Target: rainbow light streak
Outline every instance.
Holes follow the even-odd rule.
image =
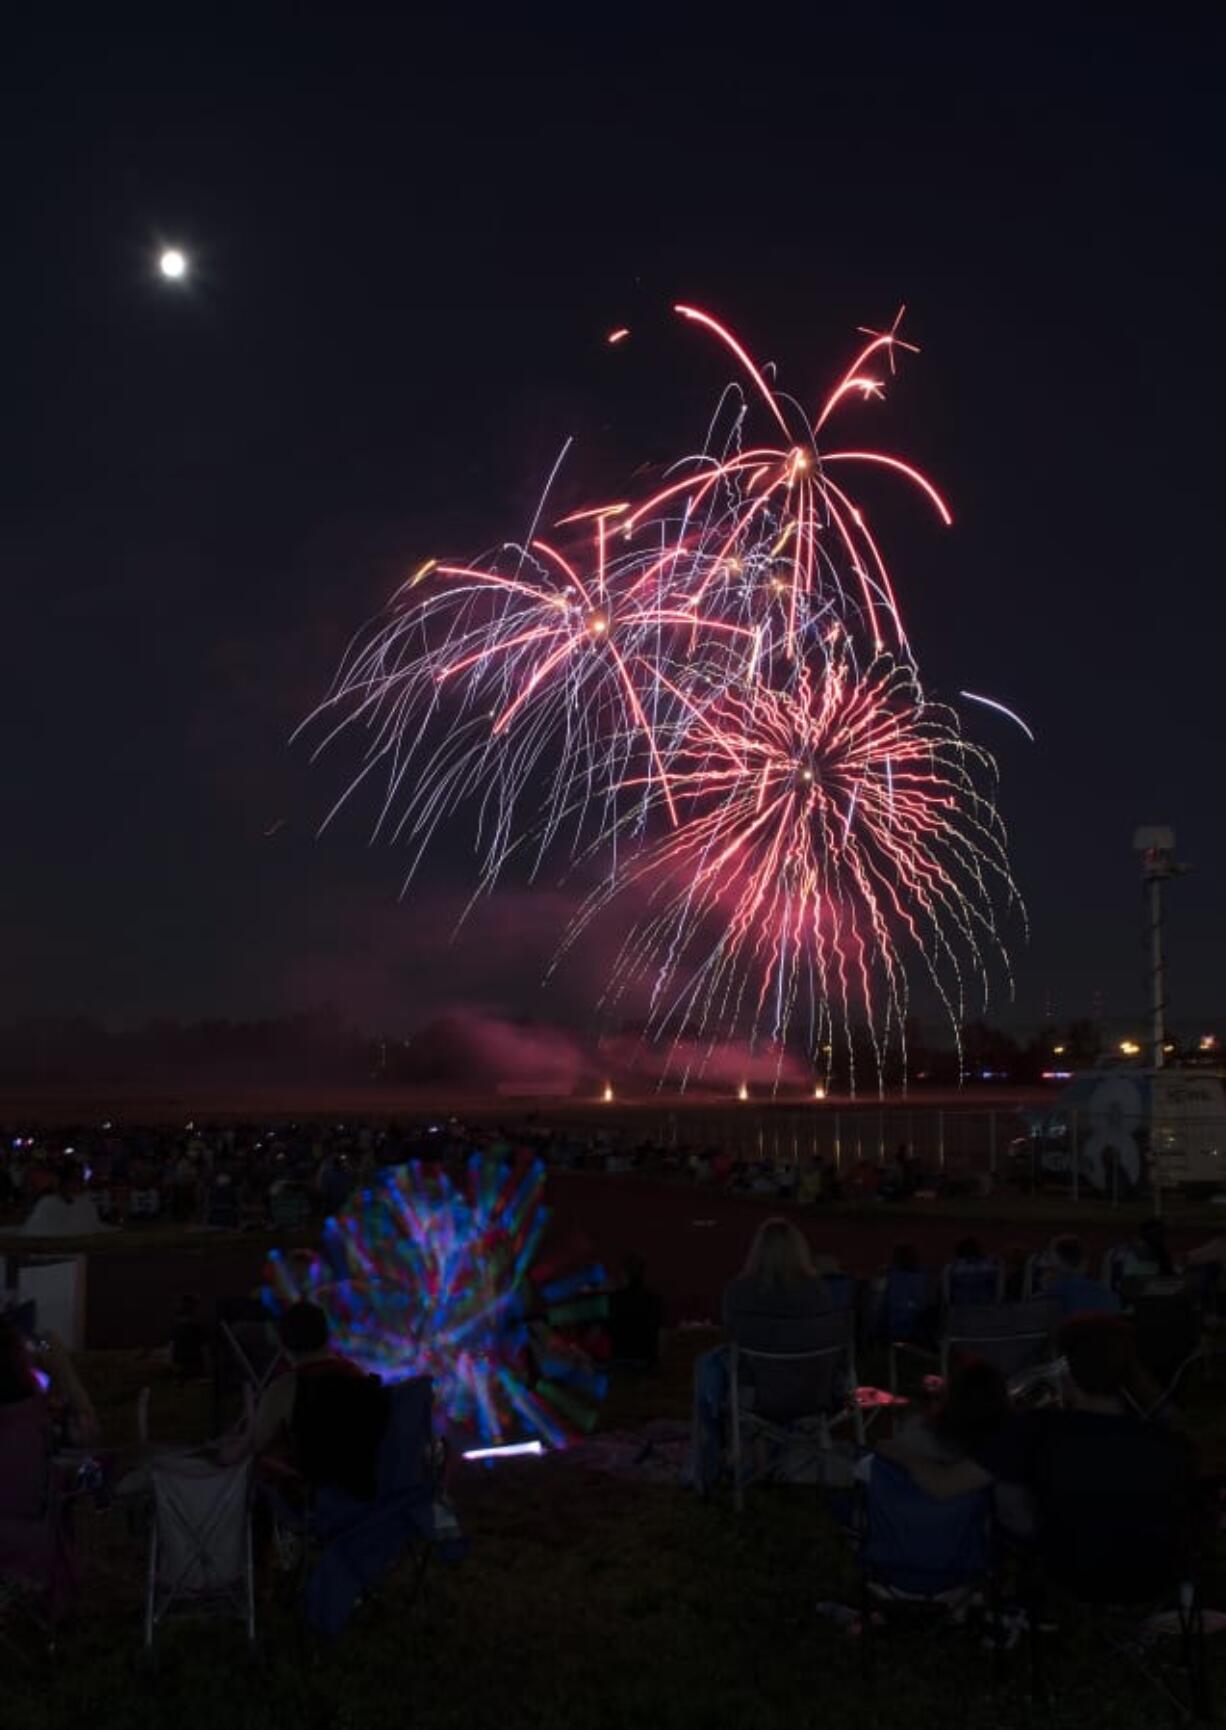
[[[539,1161],[500,1166],[473,1156],[460,1189],[443,1170],[416,1162],[384,1172],[378,1185],[357,1195],[339,1216],[326,1222],[322,1253],[303,1257],[270,1255],[264,1301],[275,1314],[301,1299],[316,1303],[326,1312],[338,1351],[387,1382],[424,1374],[433,1377],[439,1406],[455,1429],[476,1435],[484,1447],[503,1448],[508,1429],[528,1432],[553,1449],[590,1427],[606,1384],[579,1342],[579,1335],[607,1312],[604,1270],[597,1264],[560,1272],[553,1263],[543,1272],[533,1265],[549,1215],[542,1203],[545,1168]]]
[[[826,448],[830,425],[881,400],[901,354],[917,352],[894,324],[867,339],[814,413],[794,401],[729,329],[702,309],[680,304],[674,311],[731,357],[747,384],[725,388],[701,449],[674,462],[648,487],[556,514],[546,508],[563,460],[556,463],[527,535],[471,559],[427,561],[345,656],[330,693],[308,721],[322,729],[316,753],[354,731],[364,739],[362,762],[324,824],[370,779],[379,789],[374,835],[408,844],[407,889],[435,834],[465,817],[475,828],[476,900],[507,868],[579,870],[597,884],[561,944],[554,964],[604,915],[622,920],[620,948],[604,1003],[649,1002],[647,1032],[679,1054],[742,1035],[779,1053],[799,1043],[826,1076],[868,1064],[879,1087],[904,1050],[908,964],[920,963],[957,1028],[1005,955],[995,906],[1016,907],[989,754],[962,739],[954,712],[927,700],[886,557],[853,485],[865,473],[903,484],[946,526],[953,514],[938,487],[904,458],[854,442]]]

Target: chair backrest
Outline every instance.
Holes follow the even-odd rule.
[[[433,1379],[428,1376],[417,1376],[392,1385],[388,1390],[389,1405],[387,1422],[379,1452],[378,1467],[378,1492],[380,1499],[418,1489],[431,1481],[430,1452],[433,1440]]]
[[[943,1298],[948,1306],[998,1303],[1003,1298],[1004,1263],[998,1257],[988,1257],[978,1261],[956,1260],[944,1266],[941,1278]]]
[[[920,1490],[907,1470],[879,1457],[873,1457],[864,1493],[865,1529],[860,1551],[860,1563],[871,1578],[902,1592],[932,1596],[981,1578],[988,1570],[991,1493],[988,1489],[946,1500],[936,1500]]]
[[[1181,1280],[1154,1280],[1147,1283],[1134,1301],[1133,1324],[1137,1357],[1149,1374],[1164,1386],[1171,1381],[1180,1367],[1196,1350],[1200,1342],[1201,1328],[1195,1298]]]
[[[1178,1433],[1138,1418],[1103,1419],[1087,1423],[1075,1413],[1065,1413],[1036,1460],[1040,1553],[1051,1576],[1086,1598],[1111,1603],[1139,1602],[1156,1597],[1178,1582],[1189,1566],[1194,1529],[1195,1479],[1190,1448]]]
[[[1025,1260],[1022,1281],[1022,1298],[1028,1299],[1041,1294],[1046,1276],[1052,1265],[1049,1250],[1039,1250],[1031,1253]]]
[[[331,1371],[309,1374],[304,1367],[297,1372],[291,1427],[297,1465],[307,1480],[318,1488],[338,1488],[361,1500],[373,1501],[379,1493],[380,1452],[390,1419],[390,1393],[375,1376],[357,1376]]]
[[[950,1306],[942,1338],[943,1360],[946,1366],[954,1355],[975,1355],[992,1363],[1008,1378],[1052,1355],[1052,1340],[1061,1318],[1061,1307],[1057,1298],[1037,1297],[1018,1303],[991,1303]]]
[[[1114,1291],[1121,1292],[1126,1281],[1139,1281],[1158,1276],[1161,1270],[1156,1257],[1148,1258],[1139,1254],[1135,1245],[1129,1242],[1109,1246],[1104,1255],[1102,1270],[1102,1282]]]
[[[259,1304],[249,1300],[232,1301],[218,1306],[214,1347],[215,1370],[219,1381],[225,1385],[248,1384],[258,1393],[267,1383],[276,1364],[283,1354],[268,1312]]]
[[[881,1323],[885,1338],[894,1341],[912,1341],[922,1327],[926,1313],[932,1304],[932,1279],[930,1274],[922,1270],[891,1268],[886,1273],[882,1300]]]
[[[830,1414],[841,1407],[855,1379],[855,1312],[846,1308],[807,1318],[742,1317],[738,1321],[731,1354],[734,1383],[739,1387],[748,1382],[754,1391],[753,1411],[771,1421],[786,1422],[800,1417]]]
[[[205,1596],[226,1591],[245,1576],[248,1560],[247,1522],[251,1467],[250,1460],[224,1469],[199,1458],[170,1456],[153,1460],[151,1470],[157,1538],[157,1578],[177,1596]]]

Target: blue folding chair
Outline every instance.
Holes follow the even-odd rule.
[[[876,1621],[900,1613],[949,1616],[964,1609],[978,1591],[992,1610],[997,1609],[992,1547],[992,1491],[988,1489],[941,1501],[924,1494],[904,1468],[875,1455],[859,1500],[857,1518],[862,1610],[862,1659],[866,1677],[872,1670]],[[999,1629],[1000,1615],[992,1614],[993,1627]]]
[[[832,1426],[847,1420],[860,1447],[864,1442],[864,1416],[854,1396],[856,1386],[854,1310],[842,1308],[807,1318],[742,1318],[728,1354],[728,1398],[734,1502],[738,1514],[744,1507],[744,1489],[751,1476],[746,1443],[756,1438],[765,1443],[775,1456],[783,1448],[796,1447],[816,1464],[829,1451]]]
[[[888,1341],[912,1341],[921,1336],[930,1325],[933,1300],[931,1275],[926,1271],[891,1268],[886,1273],[878,1311],[878,1334]]]
[[[877,1310],[875,1331],[888,1345],[889,1387],[894,1394],[898,1391],[900,1353],[911,1352],[931,1361],[935,1367],[938,1356],[933,1335],[935,1320],[935,1305],[932,1276],[924,1271],[892,1268],[887,1271]]]
[[[1002,1260],[996,1256],[974,1261],[956,1260],[942,1268],[941,1285],[943,1301],[947,1306],[994,1303],[1002,1301],[1004,1290],[1005,1268]]]
[[[328,1636],[342,1631],[360,1598],[410,1547],[419,1546],[413,1593],[420,1587],[437,1536],[435,1503],[439,1487],[433,1435],[433,1382],[423,1375],[391,1386],[387,1425],[379,1448],[374,1501],[363,1501],[343,1490],[325,1487],[316,1492],[310,1528],[318,1552],[304,1586],[304,1609],[309,1625]]]

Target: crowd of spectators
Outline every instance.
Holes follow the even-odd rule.
[[[266,1226],[291,1227],[338,1212],[352,1191],[370,1183],[380,1169],[415,1157],[456,1165],[476,1152],[493,1158],[532,1154],[560,1170],[655,1176],[718,1191],[817,1206],[845,1199],[892,1201],[954,1193],[985,1179],[950,1178],[927,1170],[905,1144],[883,1161],[853,1156],[839,1163],[829,1156],[796,1159],[754,1158],[681,1140],[674,1125],[664,1137],[612,1123],[577,1124],[532,1116],[500,1123],[468,1122],[447,1116],[432,1123],[187,1123],[178,1128],[109,1123],[52,1131],[14,1125],[0,1131],[0,1220],[24,1220],[44,1197],[50,1204],[40,1216],[54,1234],[73,1234],[93,1211],[104,1226],[156,1220],[229,1229]]]
[[[1079,1239],[1066,1233],[1026,1258],[1025,1286],[1007,1290],[1005,1262],[968,1237],[939,1275],[929,1270],[930,1306],[914,1315],[908,1334],[933,1345],[959,1302],[970,1296],[985,1318],[1030,1301],[1055,1301],[1041,1377],[1009,1377],[1000,1363],[971,1349],[949,1355],[944,1377],[931,1376],[892,1412],[892,1431],[860,1450],[847,1482],[859,1484],[857,1494],[831,1493],[831,1504],[875,1565],[875,1602],[938,1595],[965,1610],[967,1581],[977,1569],[995,1579],[990,1594],[999,1611],[1002,1579],[1016,1596],[1014,1627],[1045,1614],[1041,1606],[1052,1589],[1096,1606],[1148,1608],[1177,1599],[1183,1605],[1186,1655],[1193,1653],[1186,1617],[1217,1527],[1222,1479],[1197,1453],[1182,1421],[1178,1378],[1163,1392],[1170,1369],[1141,1323],[1147,1304],[1196,1300],[1192,1345],[1220,1312],[1226,1238],[1215,1239],[1175,1263],[1160,1221],[1150,1220],[1108,1254],[1096,1278]],[[747,1345],[749,1381],[738,1384],[750,1412],[778,1397],[777,1380],[755,1381],[755,1351],[790,1352],[801,1350],[796,1320],[828,1316],[837,1303],[834,1281],[793,1220],[780,1217],[760,1225],[743,1270],[725,1292],[724,1320],[731,1344],[703,1355],[696,1364],[694,1469],[697,1486],[708,1493],[730,1466],[719,1438],[728,1431],[729,1381],[721,1359]],[[914,1248],[903,1245],[871,1286],[858,1337],[889,1338],[891,1277],[924,1278]],[[977,1521],[984,1535],[970,1574],[949,1563],[967,1555],[966,1534]],[[775,1448],[771,1473],[787,1475],[787,1453]],[[822,1607],[847,1623],[853,1610],[830,1603]],[[780,1361],[762,1363],[775,1379]],[[996,1294],[987,1304],[984,1280]]]
[[[1203,1503],[1191,1453],[1172,1406],[1157,1410],[1155,1366],[1137,1357],[1144,1292],[1186,1278],[1210,1297],[1226,1260],[1226,1241],[1208,1243],[1177,1266],[1159,1220],[1146,1222],[1094,1269],[1079,1238],[1062,1232],[1041,1249],[991,1252],[975,1237],[964,1237],[944,1269],[924,1269],[914,1247],[900,1243],[878,1275],[856,1283],[833,1256],[816,1253],[796,1217],[778,1216],[760,1225],[741,1271],[723,1293],[722,1320],[729,1344],[699,1359],[696,1386],[696,1482],[709,1490],[726,1471],[727,1353],[743,1339],[770,1351],[772,1327],[788,1332],[858,1301],[857,1335],[864,1343],[891,1338],[887,1299],[892,1278],[923,1292],[912,1318],[911,1337],[934,1345],[950,1305],[973,1298],[1008,1305],[1040,1296],[1057,1306],[1043,1409],[1022,1409],[998,1364],[963,1353],[892,1414],[892,1433],[861,1452],[858,1478],[902,1471],[924,1506],[986,1495],[998,1530],[1069,1589],[1102,1594],[1124,1582],[1139,1594],[1163,1555],[1185,1556]],[[155,1188],[176,1220],[207,1219],[217,1188],[235,1190],[240,1212],[297,1191],[314,1212],[331,1213],[384,1166],[422,1155],[442,1162],[532,1151],[559,1165],[599,1165],[631,1156],[611,1143],[536,1124],[473,1131],[453,1120],[416,1129],[305,1125],[266,1130],[188,1125],[181,1133],[103,1129],[69,1138],[12,1136],[3,1165],[9,1207],[84,1185],[99,1193]],[[275,1507],[292,1507],[292,1482],[366,1498],[387,1412],[386,1389],[332,1352],[324,1312],[298,1303],[279,1322],[282,1373],[269,1380],[248,1416],[217,1448],[219,1463],[256,1459]],[[87,1447],[98,1435],[92,1407],[60,1342],[24,1337],[16,1317],[0,1320],[0,1547],[5,1566],[23,1561],[5,1535],[28,1531],[52,1428],[68,1443]],[[610,1309],[611,1358],[650,1367],[656,1362],[663,1308],[642,1263],[631,1258]],[[190,1296],[173,1315],[170,1360],[176,1374],[189,1379],[205,1372],[212,1334]],[[71,1590],[67,1557],[49,1554],[39,1560],[59,1600]],[[920,1552],[930,1527],[924,1514],[914,1528]],[[665,1150],[634,1148],[644,1162]]]
[[[43,1198],[68,1204],[85,1194],[103,1223],[121,1224],[151,1218],[232,1229],[267,1224],[289,1225],[337,1213],[353,1191],[369,1185],[381,1169],[418,1157],[453,1166],[477,1153],[493,1158],[532,1153],[557,1166],[575,1169],[627,1169],[654,1161],[660,1152],[652,1143],[624,1149],[605,1133],[581,1133],[531,1120],[514,1125],[462,1125],[454,1116],[434,1123],[384,1125],[307,1122],[276,1125],[188,1123],[178,1129],[108,1123],[53,1132],[16,1128],[5,1130],[0,1148],[0,1217],[23,1219]]]

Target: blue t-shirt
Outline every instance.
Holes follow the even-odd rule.
[[[1082,1274],[1065,1273],[1055,1278],[1044,1288],[1045,1294],[1056,1298],[1060,1304],[1062,1316],[1087,1313],[1118,1313],[1122,1307],[1119,1296],[1098,1281]]]

